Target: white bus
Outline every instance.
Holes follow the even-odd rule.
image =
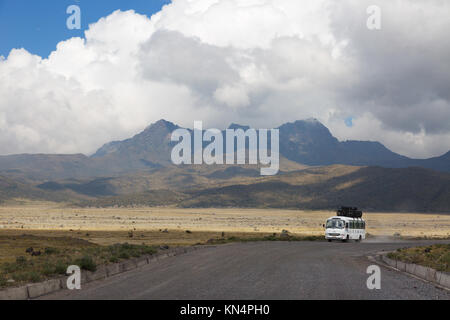
[[[353,240],[360,241],[365,239],[366,235],[365,228],[366,230],[366,225],[365,221],[361,218],[355,218],[343,216],[335,216],[330,218],[326,221],[325,228],[325,238],[330,242],[333,240],[340,240],[344,241]]]

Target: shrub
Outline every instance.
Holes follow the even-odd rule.
[[[17,272],[12,275],[12,278],[16,281],[24,281],[29,282],[27,281],[35,282],[39,282],[41,279],[41,277],[39,273],[35,271],[30,271],[26,272]]]
[[[67,270],[68,264],[62,261],[63,260],[58,260],[55,265],[54,270],[55,274],[61,274],[65,275]]]
[[[129,259],[130,257],[130,255],[126,252],[122,252],[119,254],[119,258],[122,259]]]
[[[146,246],[142,246],[142,250],[141,250],[143,254],[152,254],[156,253],[156,250],[154,248]]]
[[[46,276],[48,276],[54,274],[54,268],[55,270],[54,266],[47,262],[43,265],[42,272],[42,274]]]
[[[0,275],[0,287],[2,287],[6,286],[7,282],[6,276],[5,278],[3,275]]]
[[[91,271],[96,271],[97,267],[96,263],[94,261],[91,256],[86,255],[81,258],[76,260],[75,262],[76,266],[77,264],[81,269]]]
[[[46,247],[44,253],[47,255],[58,254],[59,252],[59,250],[55,248],[48,247],[47,249]]]
[[[16,258],[16,264],[23,267],[24,266],[26,266],[28,261],[27,260],[24,256],[20,256]]]
[[[29,275],[29,280],[32,282],[37,282],[41,281],[41,277],[38,272],[34,271],[32,271],[28,273]]]
[[[132,250],[131,252],[131,256],[136,258],[141,256],[143,254],[138,250]]]

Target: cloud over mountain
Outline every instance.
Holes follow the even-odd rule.
[[[0,60],[0,154],[35,152],[63,153],[92,152],[106,141],[123,139],[141,130],[156,119],[167,118],[183,126],[192,126],[193,120],[204,120],[205,126],[222,128],[230,122],[248,123],[254,127],[275,127],[284,122],[311,117],[318,118],[341,139],[359,139],[378,140],[394,151],[410,156],[421,157],[443,154],[450,149],[450,47],[448,40],[450,3],[438,0],[423,2],[408,0],[394,1],[382,0],[377,2],[382,10],[382,30],[370,31],[366,27],[368,1],[228,0],[175,0],[151,18],[131,11],[117,11],[91,25],[84,39],[72,38],[61,42],[48,58],[34,56],[24,49],[12,50],[8,57]],[[346,127],[344,120],[353,117],[353,127]]]

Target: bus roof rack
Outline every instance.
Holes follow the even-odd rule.
[[[362,212],[360,209],[359,211],[357,207],[341,207],[341,208],[337,210],[337,216],[342,216],[356,218],[361,218],[362,216]]]

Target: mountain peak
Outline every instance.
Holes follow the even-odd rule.
[[[132,138],[121,141],[113,141],[102,146],[91,158],[96,158],[112,154],[116,154],[117,157],[124,159],[131,156],[130,155],[134,152],[138,162],[147,161],[151,161],[142,156],[143,153],[153,153],[151,158],[158,158],[162,153],[157,151],[159,147],[164,148],[170,139],[170,133],[179,128],[178,126],[171,122],[162,119],[150,125],[143,131],[137,134]]]
[[[313,123],[321,123],[318,119],[314,118],[308,118],[302,121]]]
[[[295,121],[293,124],[298,126],[299,125],[306,126],[304,125],[316,126],[325,127],[318,119],[314,118],[307,118],[309,119],[299,120]]]
[[[293,130],[297,131],[299,130],[303,132],[315,132],[325,136],[332,137],[332,135],[328,128],[322,124],[319,120],[312,118],[304,120],[297,120],[293,122],[290,122],[286,123],[279,127],[281,129]]]
[[[171,122],[164,119],[162,119],[148,126],[145,130],[146,131],[150,129],[164,128],[165,129],[174,130],[179,127],[178,126]]]

